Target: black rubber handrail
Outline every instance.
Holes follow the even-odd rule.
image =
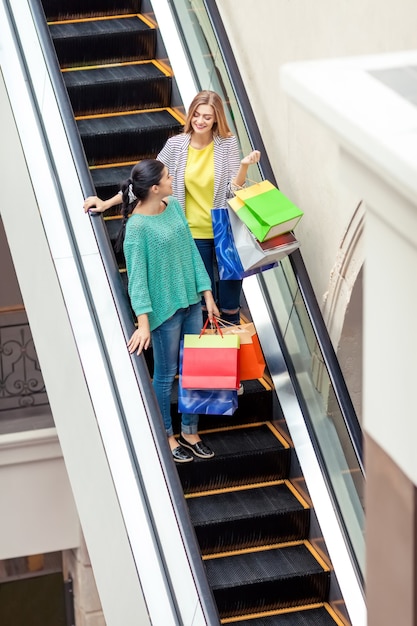
[[[359,465],[364,473],[363,452],[363,441],[362,430],[352,402],[337,358],[326,327],[303,260],[300,251],[297,250],[290,255],[290,262],[312,326],[340,408],[342,416],[351,439],[358,461]],[[206,10],[217,38],[217,42],[221,51],[235,92],[252,146],[262,151],[262,158],[259,166],[263,178],[269,180],[278,187],[277,182],[267,155],[259,129],[248,98],[246,89],[237,64],[215,0],[204,0]]]
[[[141,393],[148,420],[171,499],[199,596],[203,613],[207,624],[219,624],[218,612],[201,558],[201,554],[190,519],[181,483],[166,441],[166,434],[144,356],[132,358],[132,364]],[[67,91],[64,83],[44,12],[40,0],[29,0],[29,4],[58,105],[84,197],[96,194]],[[104,222],[100,215],[92,215],[90,219],[98,245],[123,331],[126,340],[132,334],[134,327],[130,305],[120,275]],[[78,267],[84,278],[84,288],[91,305],[91,312],[95,312],[94,301],[83,268],[82,260],[77,247],[75,236],[73,234],[74,253],[78,260]],[[146,499],[146,492],[137,460],[133,453],[136,470],[136,478]],[[129,429],[121,411],[124,429],[132,451],[134,451],[129,433]],[[107,365],[114,381],[114,365],[106,352]],[[96,316],[97,329],[101,333],[100,319]],[[158,532],[154,522],[155,537],[158,541]],[[148,501],[148,510],[152,521],[152,511]],[[164,558],[162,547],[160,545],[160,556]],[[105,352],[105,343],[103,339],[102,345]],[[56,178],[59,182],[59,175],[56,171]],[[67,217],[68,212],[63,202]],[[51,154],[52,167],[54,162]],[[39,111],[40,122],[42,117]],[[9,12],[12,17],[10,5]],[[67,222],[70,228],[69,218]]]

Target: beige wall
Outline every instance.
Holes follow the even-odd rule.
[[[325,127],[330,128],[340,146],[339,170],[341,179],[364,198],[363,206],[366,214],[366,260],[363,301],[364,373],[364,419],[366,483],[366,588],[369,626],[391,626],[393,622],[406,626],[417,624],[416,583],[417,546],[416,503],[417,468],[415,461],[415,445],[417,430],[414,408],[415,371],[413,357],[417,350],[417,295],[414,278],[417,261],[417,178],[415,130],[417,126],[417,108],[403,96],[382,85],[369,74],[370,68],[389,68],[398,79],[402,69],[417,66],[417,49],[407,52],[355,57],[343,62],[334,60],[289,64],[282,71],[282,79],[289,96],[315,115]],[[351,101],[351,94],[360,85],[363,101]]]
[[[358,412],[361,417],[360,364],[362,336],[360,327],[354,329],[344,315],[347,309],[362,308],[360,271],[364,260],[362,238],[363,208],[358,208],[361,199],[356,191],[345,186],[340,180],[337,165],[337,145],[327,129],[307,113],[290,104],[279,82],[279,68],[287,62],[411,49],[416,46],[417,3],[413,0],[379,2],[375,0],[350,0],[307,2],[303,0],[263,0],[255,5],[252,0],[222,0],[218,6],[253,107],[277,181],[282,191],[304,210],[305,216],[297,228],[304,260]],[[360,311],[349,311],[350,319],[360,317]]]

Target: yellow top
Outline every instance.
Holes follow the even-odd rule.
[[[193,238],[198,239],[213,239],[213,233],[211,215],[211,209],[213,208],[214,194],[214,144],[212,141],[208,146],[200,150],[194,148],[189,145],[188,152],[188,156],[185,171],[185,213]]]

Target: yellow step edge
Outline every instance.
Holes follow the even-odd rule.
[[[307,548],[313,556],[323,568],[325,571],[329,572],[331,568],[329,566],[326,562],[324,558],[314,546],[308,541],[305,544]]]
[[[276,438],[278,439],[285,449],[289,449],[291,447],[287,440],[285,439],[277,429],[272,422],[268,421],[266,422],[265,422],[269,429]]]
[[[305,509],[311,509],[312,507],[296,488],[291,481],[286,479],[285,481],[288,487],[288,488],[294,496],[300,503],[303,507]]]
[[[138,114],[144,114],[153,112],[168,111],[176,120],[183,124],[183,118],[173,109],[169,107],[159,107],[161,108],[145,109],[139,109],[131,111],[110,113],[92,115],[82,116],[75,116],[76,121],[87,119],[96,119],[116,117]]]
[[[228,618],[224,618],[220,620],[220,624],[230,624],[242,621],[242,619],[248,620],[281,615],[293,613],[300,611],[306,611],[319,608],[327,608],[325,603],[316,603],[314,604],[297,606],[295,607],[290,607],[283,609],[279,609],[260,612],[248,614],[241,615]],[[340,626],[344,626],[343,624]]]
[[[89,166],[90,171],[91,170],[106,169],[114,167],[118,167],[129,166],[133,167],[139,161],[132,161],[128,162],[114,163],[109,163],[97,165],[93,165]]]
[[[152,29],[156,29],[157,28],[157,24],[149,18],[147,17],[143,14],[137,14],[138,17]]]
[[[266,420],[264,421],[255,422],[247,424],[242,424],[227,426],[219,428],[207,429],[198,432],[201,434],[204,434],[216,432],[221,432],[234,430],[241,429],[253,428],[266,425],[270,429],[272,434],[278,439],[285,449],[287,449],[290,447],[288,443],[273,426],[270,421]]]
[[[152,60],[158,68],[164,73],[168,76],[169,76],[173,77],[174,75],[172,70],[171,67],[167,64],[163,62],[156,59]]]
[[[267,486],[267,487],[281,485],[286,483],[286,480],[282,479],[277,480],[266,481],[255,483],[247,483],[243,485],[236,486],[209,490],[184,494],[185,499],[190,499],[200,497],[204,497],[208,496],[241,491],[261,488]]]
[[[238,549],[225,552],[202,555],[203,561],[208,560],[220,559],[238,555],[265,552],[271,550],[304,545],[311,553],[314,556],[315,549],[310,550],[308,544],[310,543],[306,540],[295,540],[297,541],[280,542],[273,544],[264,545]],[[327,572],[330,570],[321,558],[317,560],[321,567]]]
[[[124,19],[129,18],[136,17],[143,22],[148,26],[153,29],[155,29],[155,25],[147,18],[142,15],[138,14],[124,14],[120,15],[115,15],[95,17],[76,18],[68,20],[49,21],[47,22],[48,26],[54,25],[58,25],[78,23],[91,22],[120,19]]]
[[[341,617],[331,606],[330,604],[326,603],[325,602],[324,607],[330,615],[335,622],[337,626],[351,626],[350,622],[347,622],[343,619]]]
[[[228,493],[240,491],[280,485],[284,484],[304,509],[308,511],[311,507],[308,503],[296,489],[288,479],[278,479],[276,480],[264,481],[256,483],[245,483],[244,485],[240,485],[215,489],[189,493],[184,495],[185,499],[190,499],[200,497],[204,497],[224,493]]]
[[[150,60],[142,60],[125,62],[97,64],[89,66],[81,66],[66,68],[62,68],[60,72],[65,73],[76,71],[91,70],[106,68],[119,67],[124,67],[138,65],[142,65],[151,64],[153,65],[168,77],[172,77],[173,73],[168,68],[158,61],[154,59]]]

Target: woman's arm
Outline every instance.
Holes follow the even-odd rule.
[[[104,201],[96,196],[90,196],[85,199],[83,207],[85,212],[91,211],[94,212],[103,212],[117,205],[122,203],[123,198],[121,193],[117,193],[116,195],[109,199]]]
[[[151,335],[150,330],[148,316],[146,313],[137,316],[138,327],[137,328],[132,335],[127,344],[128,349],[131,354],[136,351],[137,355],[140,355],[143,349],[148,349],[150,342]]]
[[[220,317],[220,312],[216,304],[215,303],[211,290],[207,290],[203,292],[203,295],[205,302],[207,313],[209,320],[212,321],[213,316]]]
[[[232,179],[232,185],[238,187],[242,187],[244,184],[246,179],[247,171],[250,165],[259,162],[261,155],[260,151],[255,150],[251,152],[241,160],[239,169],[234,179]]]

